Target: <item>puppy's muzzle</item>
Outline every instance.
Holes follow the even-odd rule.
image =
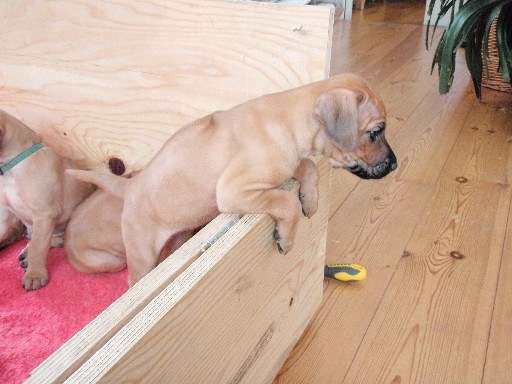
[[[349,171],[355,175],[363,179],[378,179],[382,178],[392,171],[394,171],[397,167],[397,161],[396,157],[391,149],[390,150],[388,156],[381,162],[377,164],[372,167],[367,169],[359,164],[348,168]]]

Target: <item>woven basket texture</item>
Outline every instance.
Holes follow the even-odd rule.
[[[482,79],[482,86],[496,90],[506,92],[512,92],[512,85],[504,81],[503,74],[499,69],[499,56],[496,41],[496,30],[497,16],[493,22],[489,36],[489,56],[487,61],[488,67],[488,72],[489,76],[487,79],[485,68],[485,62],[484,67]]]

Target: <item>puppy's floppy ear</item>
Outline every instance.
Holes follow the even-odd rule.
[[[357,145],[358,133],[358,103],[362,98],[352,91],[347,89],[336,89],[320,95],[313,113],[315,119],[321,123],[329,136],[338,146],[347,151],[353,151]]]

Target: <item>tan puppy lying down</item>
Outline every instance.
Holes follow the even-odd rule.
[[[77,180],[64,174],[65,170],[75,167],[72,161],[57,154],[49,147],[39,147],[42,138],[24,124],[0,109],[0,165],[3,170],[0,179],[0,241],[5,244],[20,237],[15,235],[23,222],[26,227],[31,240],[27,247],[20,255],[21,264],[26,270],[22,282],[23,287],[27,290],[33,290],[44,286],[48,283],[47,257],[50,246],[62,246],[63,237],[65,226],[74,208],[93,191],[92,185]],[[11,168],[18,154],[24,156],[31,148],[36,150]]]
[[[75,209],[66,228],[64,240],[64,247],[70,264],[79,271],[87,273],[118,272],[126,267],[126,254],[121,231],[121,217],[123,206],[123,199],[99,188]],[[185,231],[174,236],[165,244],[160,253],[159,262],[169,255],[193,235],[193,231]]]
[[[73,176],[101,185],[124,199],[121,226],[126,250],[130,285],[134,284],[155,267],[161,249],[169,237],[177,233],[204,225],[220,213],[268,213],[276,222],[275,236],[279,251],[286,254],[293,246],[296,226],[302,212],[308,217],[316,212],[318,197],[318,171],[308,156],[322,155],[330,159],[334,166],[345,168],[362,178],[381,178],[397,167],[396,159],[384,136],[386,113],[383,102],[364,80],[352,74],[344,74],[284,92],[263,96],[227,110],[213,113],[187,125],[174,134],[141,172],[131,179],[101,174],[94,172],[72,171]],[[295,194],[277,188],[292,176],[300,182],[299,200]]]

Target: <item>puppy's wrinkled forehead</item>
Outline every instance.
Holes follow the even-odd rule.
[[[387,115],[386,109],[384,103],[381,98],[379,94],[374,90],[365,81],[361,79],[358,83],[359,83],[355,90],[355,91],[361,95],[362,101],[360,105],[365,106],[362,112],[366,111],[372,117],[376,119],[386,119]]]
[[[387,118],[387,114],[385,106],[379,94],[362,78],[356,75],[347,73],[335,77],[336,86],[349,89],[356,93],[358,96],[359,105],[364,107],[359,112],[367,115],[366,117],[372,120],[375,119],[380,119],[384,120]]]

